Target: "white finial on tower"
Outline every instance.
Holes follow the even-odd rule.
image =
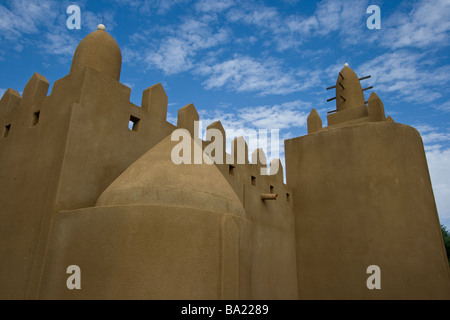
[[[347,63],[345,63],[345,67],[348,67],[350,65]]]
[[[105,25],[101,24],[98,25],[98,30],[105,31],[106,28]]]

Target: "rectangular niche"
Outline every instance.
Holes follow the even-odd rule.
[[[3,132],[3,138],[7,138],[9,134],[11,128],[11,124],[10,124],[6,126],[5,125]]]
[[[139,131],[140,119],[132,115],[130,116],[129,125],[129,129],[132,131],[138,132]]]
[[[39,122],[40,118],[40,111],[38,111],[34,113],[33,114],[32,126],[36,126]]]

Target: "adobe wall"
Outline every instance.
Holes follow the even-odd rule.
[[[252,254],[252,265],[251,274],[252,284],[251,299],[298,299],[296,266],[295,229],[293,203],[294,195],[290,188],[283,183],[283,169],[280,164],[278,175],[260,175],[260,166],[256,163],[246,165],[233,165],[234,169],[230,170],[230,165],[218,165],[219,169],[241,199],[247,215],[247,219],[252,222]],[[278,200],[261,200],[261,194],[278,193]]]
[[[41,291],[40,299],[152,299],[160,300],[169,299],[239,299],[242,288],[239,287],[240,269],[248,269],[245,259],[239,260],[240,251],[246,249],[244,229],[248,228],[248,221],[235,215],[212,211],[190,208],[144,205],[128,206],[98,207],[61,212],[58,219],[55,236],[49,251],[49,257]],[[67,277],[66,268],[75,263],[81,268],[81,290],[68,290],[66,286]]]
[[[93,69],[86,68],[83,86],[83,93],[79,103],[72,113],[66,149],[56,205],[57,210],[68,210],[93,206],[101,194],[127,167],[148,150],[170,134],[176,128],[166,121],[167,107],[167,100],[151,104],[148,97],[149,92],[144,93],[143,104],[141,108],[129,102],[130,89],[112,78],[104,75]],[[130,119],[139,120],[135,130],[128,129]],[[155,117],[153,113],[162,109],[164,116]],[[165,95],[164,90],[160,87],[154,94]]]
[[[246,217],[251,223],[248,231],[250,239],[251,248],[250,252],[251,268],[246,274],[240,275],[242,279],[251,278],[251,290],[242,294],[241,299],[297,299],[298,295],[296,267],[295,234],[293,202],[294,195],[292,189],[284,183],[283,174],[283,168],[279,159],[273,160],[268,169],[263,149],[258,149],[253,152],[251,164],[249,158],[248,146],[243,137],[238,137],[233,140],[231,147],[232,153],[227,154],[225,143],[222,146],[223,160],[214,154],[210,155],[223,164],[215,164],[219,170],[231,186],[241,202],[246,212]],[[197,129],[194,125],[194,121],[199,121],[199,116],[192,103],[179,110],[178,117],[178,127],[187,129],[192,137]],[[207,141],[198,141],[202,146],[203,150],[209,150],[210,140],[208,130],[215,129],[221,132],[224,143],[226,139],[225,131],[220,121],[207,126]],[[278,195],[278,200],[262,200],[262,194]],[[266,174],[261,174],[261,169],[265,170]]]
[[[294,192],[299,298],[304,299],[450,299],[450,277],[422,140],[418,132],[411,127],[390,122],[375,122],[336,128],[285,141],[287,169],[287,183],[293,187]],[[370,265],[378,265],[381,269],[381,290],[368,290],[366,282],[369,275],[365,272]]]
[[[130,89],[117,81],[87,67],[82,71],[73,73],[55,82],[51,95],[47,97],[48,83],[42,76],[36,74],[26,86],[22,99],[11,89],[5,94],[0,105],[0,119],[3,131],[0,141],[0,201],[2,208],[0,213],[1,239],[4,244],[0,249],[0,283],[0,298],[9,299],[36,298],[45,259],[47,247],[56,213],[60,210],[93,206],[101,193],[117,176],[146,151],[173,131],[174,126],[165,121],[165,112],[167,108],[167,97],[159,84],[144,91],[142,109],[129,102]],[[127,129],[131,116],[140,120],[135,132]],[[4,129],[7,125],[9,129],[6,139]],[[35,124],[37,111],[40,120]]]
[[[296,267],[295,232],[293,201],[294,195],[292,189],[284,183],[283,168],[279,159],[273,160],[269,167],[266,163],[266,157],[262,149],[253,150],[250,164],[248,147],[243,137],[238,137],[233,140],[231,147],[231,154],[227,154],[223,145],[224,164],[217,164],[218,168],[236,193],[245,209],[247,218],[251,223],[251,257],[252,265],[250,273],[252,286],[247,299],[297,299],[298,295]],[[210,125],[207,129],[216,129],[221,131],[226,142],[225,131],[220,121]],[[278,195],[278,200],[263,200],[261,195],[271,195]],[[210,142],[203,142],[204,149]],[[267,173],[262,175],[261,171]]]
[[[22,99],[18,93],[11,96],[12,89],[3,96],[0,109],[0,122],[3,130],[6,125],[10,127],[7,137],[3,135],[0,139],[0,237],[2,245],[0,249],[0,299],[25,299],[33,268],[33,264],[43,235],[48,229],[46,223],[51,215],[60,174],[67,136],[67,131],[73,104],[79,97],[79,90],[68,91],[66,95],[56,94],[47,98],[48,83],[42,76],[35,74],[25,87]]]

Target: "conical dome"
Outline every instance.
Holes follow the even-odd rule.
[[[86,67],[90,67],[119,81],[121,71],[122,57],[120,48],[116,41],[102,28],[99,26],[98,30],[91,33],[82,40],[76,50],[73,59],[70,73],[81,71]]]
[[[215,165],[199,164],[184,164],[178,165],[174,164],[171,158],[172,150],[179,142],[172,142],[170,135],[141,157],[110,185],[98,199],[97,206],[149,205],[187,207],[235,214],[244,217],[245,211],[238,197],[232,188]]]
[[[340,111],[353,107],[357,107],[361,106],[365,104],[364,93],[363,93],[359,78],[353,70],[346,65],[341,71],[338,77],[336,84],[336,92],[337,110]]]

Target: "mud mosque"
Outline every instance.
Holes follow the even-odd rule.
[[[98,29],[87,36],[77,47],[69,74],[55,82],[49,94],[49,81],[35,72],[21,94],[10,88],[0,100],[0,299],[246,299],[450,299],[450,275],[422,140],[417,130],[386,117],[382,101],[374,92],[366,102],[359,77],[346,65],[338,75],[335,89],[336,110],[328,115],[328,126],[324,126],[319,114],[313,109],[307,121],[309,134],[285,141],[286,185],[282,169],[262,176],[259,169],[266,166],[262,150],[255,150],[250,158],[246,147],[245,164],[177,165],[171,161],[171,151],[175,144],[170,137],[175,128],[183,128],[192,133],[199,116],[193,103],[179,109],[177,127],[166,121],[168,99],[161,84],[153,85],[143,92],[141,106],[130,103],[131,89],[120,83],[122,57],[118,45],[101,24]],[[367,267],[377,265],[381,271],[381,289],[370,290],[367,285]],[[69,290],[67,267],[77,265],[81,271],[81,290]],[[220,121],[207,127],[225,132]]]

